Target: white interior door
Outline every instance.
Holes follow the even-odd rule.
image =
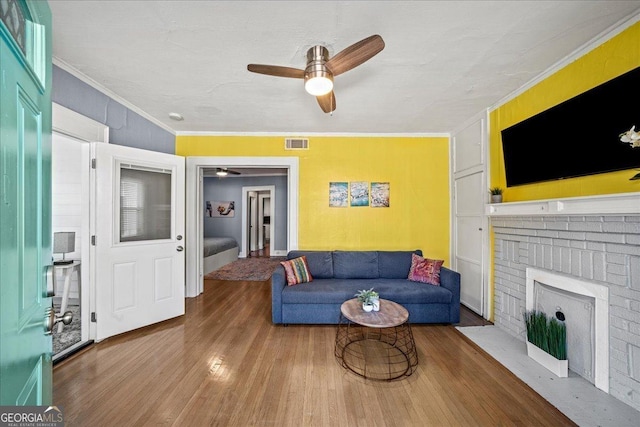
[[[484,213],[484,208],[488,195],[485,158],[486,142],[486,120],[484,116],[473,121],[454,134],[452,147],[453,153],[453,185],[452,229],[453,255],[452,260],[453,268],[461,274],[461,303],[475,312],[486,317],[488,310],[488,302],[484,260],[485,248],[488,234],[486,217]]]
[[[483,315],[483,299],[484,289],[483,285],[482,240],[484,225],[483,211],[478,212],[478,208],[484,206],[484,174],[479,172],[455,180],[455,190],[456,212],[455,226],[456,232],[455,243],[456,251],[455,255],[456,269],[461,275],[461,303],[480,315]]]
[[[108,337],[184,314],[184,212],[185,206],[184,183],[184,158],[177,156],[109,144],[93,144],[94,157],[96,161],[95,176],[95,262],[94,281],[96,288],[96,337],[98,341]]]

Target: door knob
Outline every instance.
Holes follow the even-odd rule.
[[[178,252],[180,252],[184,250],[184,248],[182,246],[178,246],[177,249]]]
[[[55,325],[61,322],[65,325],[69,325],[72,321],[73,317],[73,313],[70,311],[65,312],[62,316],[56,315],[53,308],[48,308],[44,319],[45,335],[51,335]]]

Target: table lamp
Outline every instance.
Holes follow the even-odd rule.
[[[65,257],[66,253],[75,252],[75,232],[54,232],[53,253],[56,254],[62,253],[64,257],[60,260],[54,261],[54,265],[65,265],[73,263],[73,260],[66,260]]]

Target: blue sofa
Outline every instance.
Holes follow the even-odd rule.
[[[460,274],[442,266],[440,277],[440,286],[414,282],[407,279],[411,263],[411,253],[422,255],[420,250],[414,251],[292,251],[287,254],[287,259],[293,259],[305,255],[313,282],[287,286],[284,269],[281,265],[277,267],[271,278],[272,292],[272,321],[276,324],[337,324],[339,320],[341,303],[352,298],[358,290],[373,288],[379,293],[380,298],[394,301],[402,305],[408,310],[410,323],[458,323],[460,316]]]

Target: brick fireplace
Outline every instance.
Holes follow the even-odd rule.
[[[527,269],[541,270],[608,288],[608,325],[604,334],[608,333],[608,390],[611,395],[640,411],[640,193],[628,193],[619,196],[513,203],[489,205],[488,210],[494,238],[494,323],[498,327],[525,342],[526,336],[523,314],[526,308],[527,280]]]

